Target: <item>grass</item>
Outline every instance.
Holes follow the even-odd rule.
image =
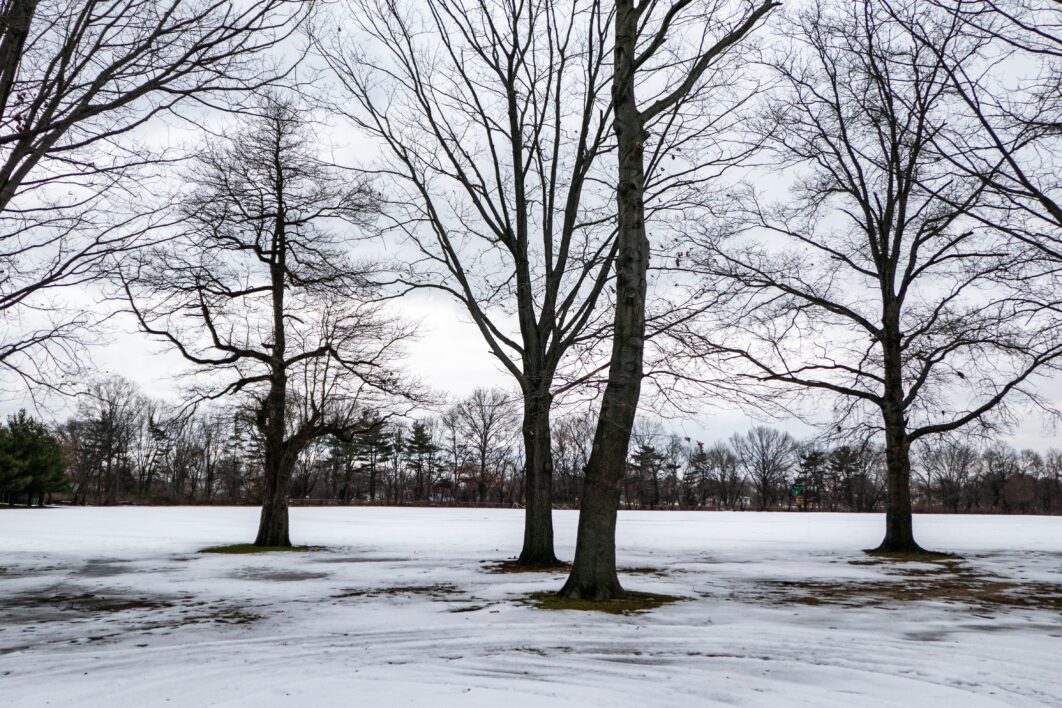
[[[569,572],[572,564],[564,562],[548,566],[528,566],[519,564],[516,558],[502,561],[482,561],[482,570],[488,573],[495,574],[538,573],[554,573]]]
[[[863,552],[868,556],[879,561],[908,562],[922,562],[955,561],[961,560],[961,556],[951,553],[928,551],[923,550],[917,551],[880,551],[876,549],[868,549]]]
[[[880,560],[850,561],[858,565],[884,565],[889,579],[862,581],[769,581],[761,585],[763,593],[753,593],[753,599],[775,604],[829,605],[851,607],[879,606],[912,602],[934,602],[986,609],[1021,609],[1062,610],[1062,585],[1048,582],[1014,581],[972,568],[955,555],[928,553],[888,554]],[[931,563],[930,567],[907,567],[886,561]]]
[[[502,561],[482,561],[482,570],[487,573],[496,574],[543,573],[568,573],[571,569],[571,563],[563,562],[547,566],[528,566],[519,564],[514,558]],[[652,567],[621,567],[617,567],[617,572],[623,574],[665,576],[669,573],[663,569]]]
[[[688,599],[684,597],[654,593],[627,591],[622,597],[603,601],[562,598],[553,591],[531,593],[526,598],[528,603],[540,609],[553,610],[593,611],[626,615],[643,612]]]
[[[202,553],[225,554],[248,554],[282,552],[316,552],[328,550],[324,547],[318,546],[279,546],[271,547],[257,546],[253,544],[233,544],[205,548],[198,551]]]
[[[364,597],[370,598],[383,597],[393,597],[405,595],[422,595],[437,599],[450,597],[460,592],[457,587],[449,583],[440,583],[432,585],[393,586],[380,588],[347,590],[331,597],[335,599],[357,598]]]

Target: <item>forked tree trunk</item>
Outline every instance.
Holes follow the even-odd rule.
[[[646,275],[648,266],[649,248],[644,221],[644,123],[636,105],[634,91],[634,53],[636,44],[638,17],[631,0],[618,0],[616,13],[615,73],[613,95],[618,154],[616,292],[613,343],[609,374],[585,478],[579,521],[577,543],[572,571],[560,593],[562,597],[593,600],[607,600],[624,595],[615,569],[615,527],[627,456],[641,386],[645,325]]]
[[[552,519],[552,482],[553,466],[551,444],[550,417],[551,397],[548,390],[525,394],[522,431],[525,451],[525,523],[523,545],[517,564],[528,567],[550,567],[560,563],[555,555]]]

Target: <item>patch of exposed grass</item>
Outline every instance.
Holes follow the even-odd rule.
[[[554,573],[569,572],[571,568],[571,563],[561,562],[558,564],[547,566],[530,566],[519,564],[516,559],[511,559],[502,561],[482,561],[482,570],[487,573],[496,574],[525,573]]]
[[[244,625],[253,623],[261,619],[261,615],[238,608],[215,609],[209,619],[215,623],[224,624]],[[187,619],[185,623],[190,623]]]
[[[274,546],[268,547],[251,544],[234,544],[230,545],[215,546],[202,549],[198,553],[229,554],[247,554],[281,552],[317,552],[329,550],[327,548],[319,546]]]
[[[526,573],[566,573],[571,571],[571,563],[561,562],[557,564],[546,566],[527,566],[518,563],[516,558],[502,561],[482,561],[482,571],[493,574]],[[662,577],[667,575],[668,571],[659,568],[644,566],[646,567],[618,567],[617,572],[625,574],[640,575],[650,575]]]
[[[113,613],[131,610],[155,610],[172,606],[172,602],[166,599],[114,594],[81,593],[79,594],[59,592],[55,593],[31,593],[9,597],[0,602],[0,609],[22,609],[51,607],[60,611],[93,614]]]
[[[562,598],[555,592],[547,591],[532,593],[526,596],[527,603],[540,609],[555,610],[593,611],[627,615],[653,610],[665,605],[685,600],[684,597],[654,593],[627,591],[622,597],[602,601]]]
[[[937,602],[989,609],[1025,609],[1062,610],[1062,583],[1016,581],[977,571],[953,555],[929,561],[932,567],[887,566],[887,573],[896,579],[861,581],[769,581],[761,585],[762,592],[752,594],[755,599],[773,604],[833,605],[839,606],[861,607],[913,602]],[[909,562],[916,559],[905,557],[904,561]]]
[[[373,598],[378,597],[394,597],[404,595],[425,595],[436,599],[447,598],[460,592],[459,588],[449,583],[441,583],[433,585],[421,585],[399,586],[359,590],[346,590],[332,597],[336,599],[359,597]]]
[[[942,561],[954,561],[961,560],[961,556],[951,553],[928,551],[880,551],[876,549],[865,549],[864,553],[879,562],[889,561],[898,562],[919,562],[928,563]],[[876,562],[872,559],[869,563]]]

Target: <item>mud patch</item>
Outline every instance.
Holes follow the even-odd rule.
[[[487,603],[483,604],[476,604],[458,607],[447,610],[450,613],[463,613],[474,612],[486,609],[497,604],[498,603]]]
[[[495,574],[545,573],[553,574],[566,573],[570,572],[571,564],[563,562],[555,565],[545,566],[528,566],[519,564],[515,558],[501,561],[481,561],[481,570],[486,573]]]
[[[93,578],[109,577],[132,573],[136,571],[129,560],[113,559],[106,559],[102,558],[88,560],[79,570],[71,572],[71,575],[82,577]]]
[[[627,591],[622,597],[603,601],[562,598],[555,592],[547,591],[532,593],[524,597],[524,603],[543,610],[563,610],[592,611],[626,615],[635,614],[659,608],[667,604],[683,601],[689,598],[677,596],[643,592]]]
[[[936,602],[989,611],[1004,609],[1024,609],[1062,611],[1062,584],[1011,580],[989,573],[982,573],[953,556],[933,561],[908,559],[895,564],[885,561],[889,579],[865,581],[806,581],[774,580],[761,583],[752,592],[735,594],[737,599],[780,605],[790,604],[870,607],[913,602]],[[854,561],[858,565],[867,565],[862,561]]]
[[[0,600],[0,630],[9,629],[12,633],[4,636],[15,641],[0,646],[0,655],[55,644],[76,644],[124,641],[134,634],[149,637],[155,633],[167,634],[185,627],[211,625],[246,625],[262,619],[262,615],[245,606],[228,601],[203,602],[188,594],[164,597],[127,594],[117,591],[80,592],[69,586],[46,591],[9,596]],[[45,625],[57,625],[57,628],[40,631]]]
[[[173,602],[167,599],[117,594],[75,593],[62,591],[58,592],[27,593],[0,599],[0,611],[8,611],[52,609],[60,612],[91,615],[119,612],[130,610],[151,610],[171,607]]]
[[[366,589],[355,589],[345,590],[331,597],[335,599],[392,597],[407,596],[427,596],[433,599],[442,600],[450,600],[461,592],[456,586],[448,583],[441,583],[432,585],[395,586],[382,588]]]
[[[227,554],[232,555],[272,553],[284,552],[289,553],[303,553],[324,552],[330,549],[319,546],[277,546],[273,547],[259,546],[252,544],[231,544],[233,545],[215,546],[202,549],[198,553],[209,554]]]

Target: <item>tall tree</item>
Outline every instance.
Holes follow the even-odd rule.
[[[607,187],[603,188],[601,156],[609,151],[607,17],[600,0],[499,0],[432,0],[426,3],[349,0],[349,11],[359,30],[357,48],[343,35],[317,37],[318,47],[349,99],[339,107],[357,127],[384,146],[382,173],[391,179],[389,204],[393,229],[403,235],[411,250],[406,271],[397,279],[402,288],[428,288],[448,294],[465,308],[492,354],[516,381],[522,393],[526,515],[520,565],[555,566],[551,509],[553,464],[550,415],[560,377],[581,372],[579,356],[601,324],[599,306],[615,253]]]
[[[40,506],[44,506],[46,494],[62,491],[66,488],[68,481],[65,475],[65,465],[59,442],[43,423],[30,417],[24,409],[8,418],[6,426],[0,426],[0,497],[7,496],[9,501],[14,494],[25,494],[26,505],[30,507],[35,497]]]
[[[431,501],[437,467],[437,461],[436,456],[440,449],[435,439],[435,429],[431,422],[422,420],[413,422],[407,448],[408,464],[414,475],[414,500],[418,502],[426,502]]]
[[[945,136],[938,146],[940,155],[962,173],[982,181],[989,196],[972,215],[995,228],[1002,228],[1047,258],[1053,271],[1062,257],[1062,50],[1062,7],[1054,0],[926,0],[968,34],[991,46],[989,56],[970,58],[937,41],[901,4],[890,12],[894,20],[935,57],[958,99],[952,111],[952,120],[963,128]]]
[[[30,386],[68,389],[76,384],[86,329],[95,320],[88,308],[65,305],[56,290],[95,278],[99,263],[144,241],[134,237],[155,221],[150,214],[115,206],[119,196],[134,204],[144,170],[162,160],[134,137],[146,125],[165,116],[181,119],[183,109],[241,94],[272,81],[282,69],[255,60],[294,32],[310,4],[285,0],[237,3],[220,0],[1,0],[0,5],[0,331],[0,370],[18,377]]]
[[[83,504],[90,499],[96,504],[116,504],[127,490],[134,451],[134,441],[145,422],[144,411],[149,407],[143,394],[133,383],[119,376],[113,376],[92,381],[81,399],[77,411],[78,420],[69,422],[62,433],[76,452],[77,464],[70,466],[76,495]]]
[[[778,4],[772,1],[739,3],[736,11],[724,0],[702,4],[691,0],[665,2],[617,0],[613,14],[614,34],[612,97],[612,127],[615,134],[617,156],[615,290],[611,356],[592,451],[587,465],[574,561],[570,576],[559,594],[565,597],[605,601],[624,594],[615,570],[615,528],[624,470],[641,389],[646,322],[646,300],[650,245],[646,229],[646,165],[648,128],[688,100],[709,73]],[[681,58],[669,41],[680,35],[687,40],[691,34],[696,37],[694,55]],[[637,89],[650,90],[655,85],[663,88],[648,101],[636,97]],[[656,83],[647,79],[656,73]]]
[[[263,447],[262,511],[256,546],[289,546],[288,489],[296,459],[311,443],[329,435],[346,439],[383,422],[374,411],[384,398],[406,394],[392,363],[410,332],[383,312],[367,279],[366,264],[353,260],[348,241],[376,214],[376,196],[363,178],[340,173],[318,157],[315,141],[298,107],[276,97],[264,101],[256,117],[229,128],[229,138],[207,146],[188,177],[191,189],[182,206],[182,231],[173,241],[130,260],[121,268],[125,295],[144,332],[168,344],[199,369],[213,374],[201,395],[207,399],[236,394],[245,398]]]
[[[488,482],[496,475],[499,461],[511,441],[516,419],[513,397],[499,389],[480,389],[476,390],[458,405],[458,418],[460,428],[467,440],[467,446],[473,453],[475,464],[476,500],[481,503],[486,501]]]
[[[794,481],[794,486],[799,487],[800,505],[805,510],[814,504],[821,506],[826,488],[826,475],[828,467],[828,461],[826,453],[814,446],[810,446],[800,452],[798,458],[798,479]],[[832,506],[834,499],[832,493],[829,497]]]
[[[355,435],[353,441],[354,447],[361,462],[368,467],[368,498],[371,503],[377,501],[377,485],[381,468],[393,451],[394,436],[388,425],[381,425],[372,427]]]
[[[731,439],[730,444],[755,493],[759,510],[764,511],[772,507],[778,500],[780,489],[784,486],[788,472],[793,465],[797,451],[796,441],[788,434],[765,426],[757,426],[743,435],[735,434]]]
[[[703,324],[686,332],[689,341],[715,339],[708,348],[729,358],[747,382],[777,383],[839,395],[838,417],[861,422],[865,435],[883,433],[888,475],[884,551],[918,551],[912,525],[910,446],[914,441],[975,423],[990,424],[989,414],[1017,395],[1036,398],[1031,378],[1062,351],[1050,310],[1049,284],[1030,280],[1029,259],[1001,230],[978,222],[972,215],[986,193],[982,181],[955,171],[935,149],[951,131],[952,88],[938,55],[913,38],[908,28],[917,26],[949,54],[976,57],[984,43],[964,33],[962,24],[923,3],[864,0],[851,3],[818,2],[794,17],[786,32],[793,38],[773,66],[784,84],[762,129],[779,162],[795,172],[791,203],[764,207],[754,193],[743,196],[742,215],[721,234],[705,234],[697,267],[734,296],[724,312],[730,326]]]
[[[980,456],[978,450],[967,441],[951,438],[926,439],[921,445],[919,461],[927,477],[927,486],[931,487],[935,479],[938,502],[946,509],[954,513],[958,513],[964,502],[970,500],[963,496],[971,480],[976,474]]]

